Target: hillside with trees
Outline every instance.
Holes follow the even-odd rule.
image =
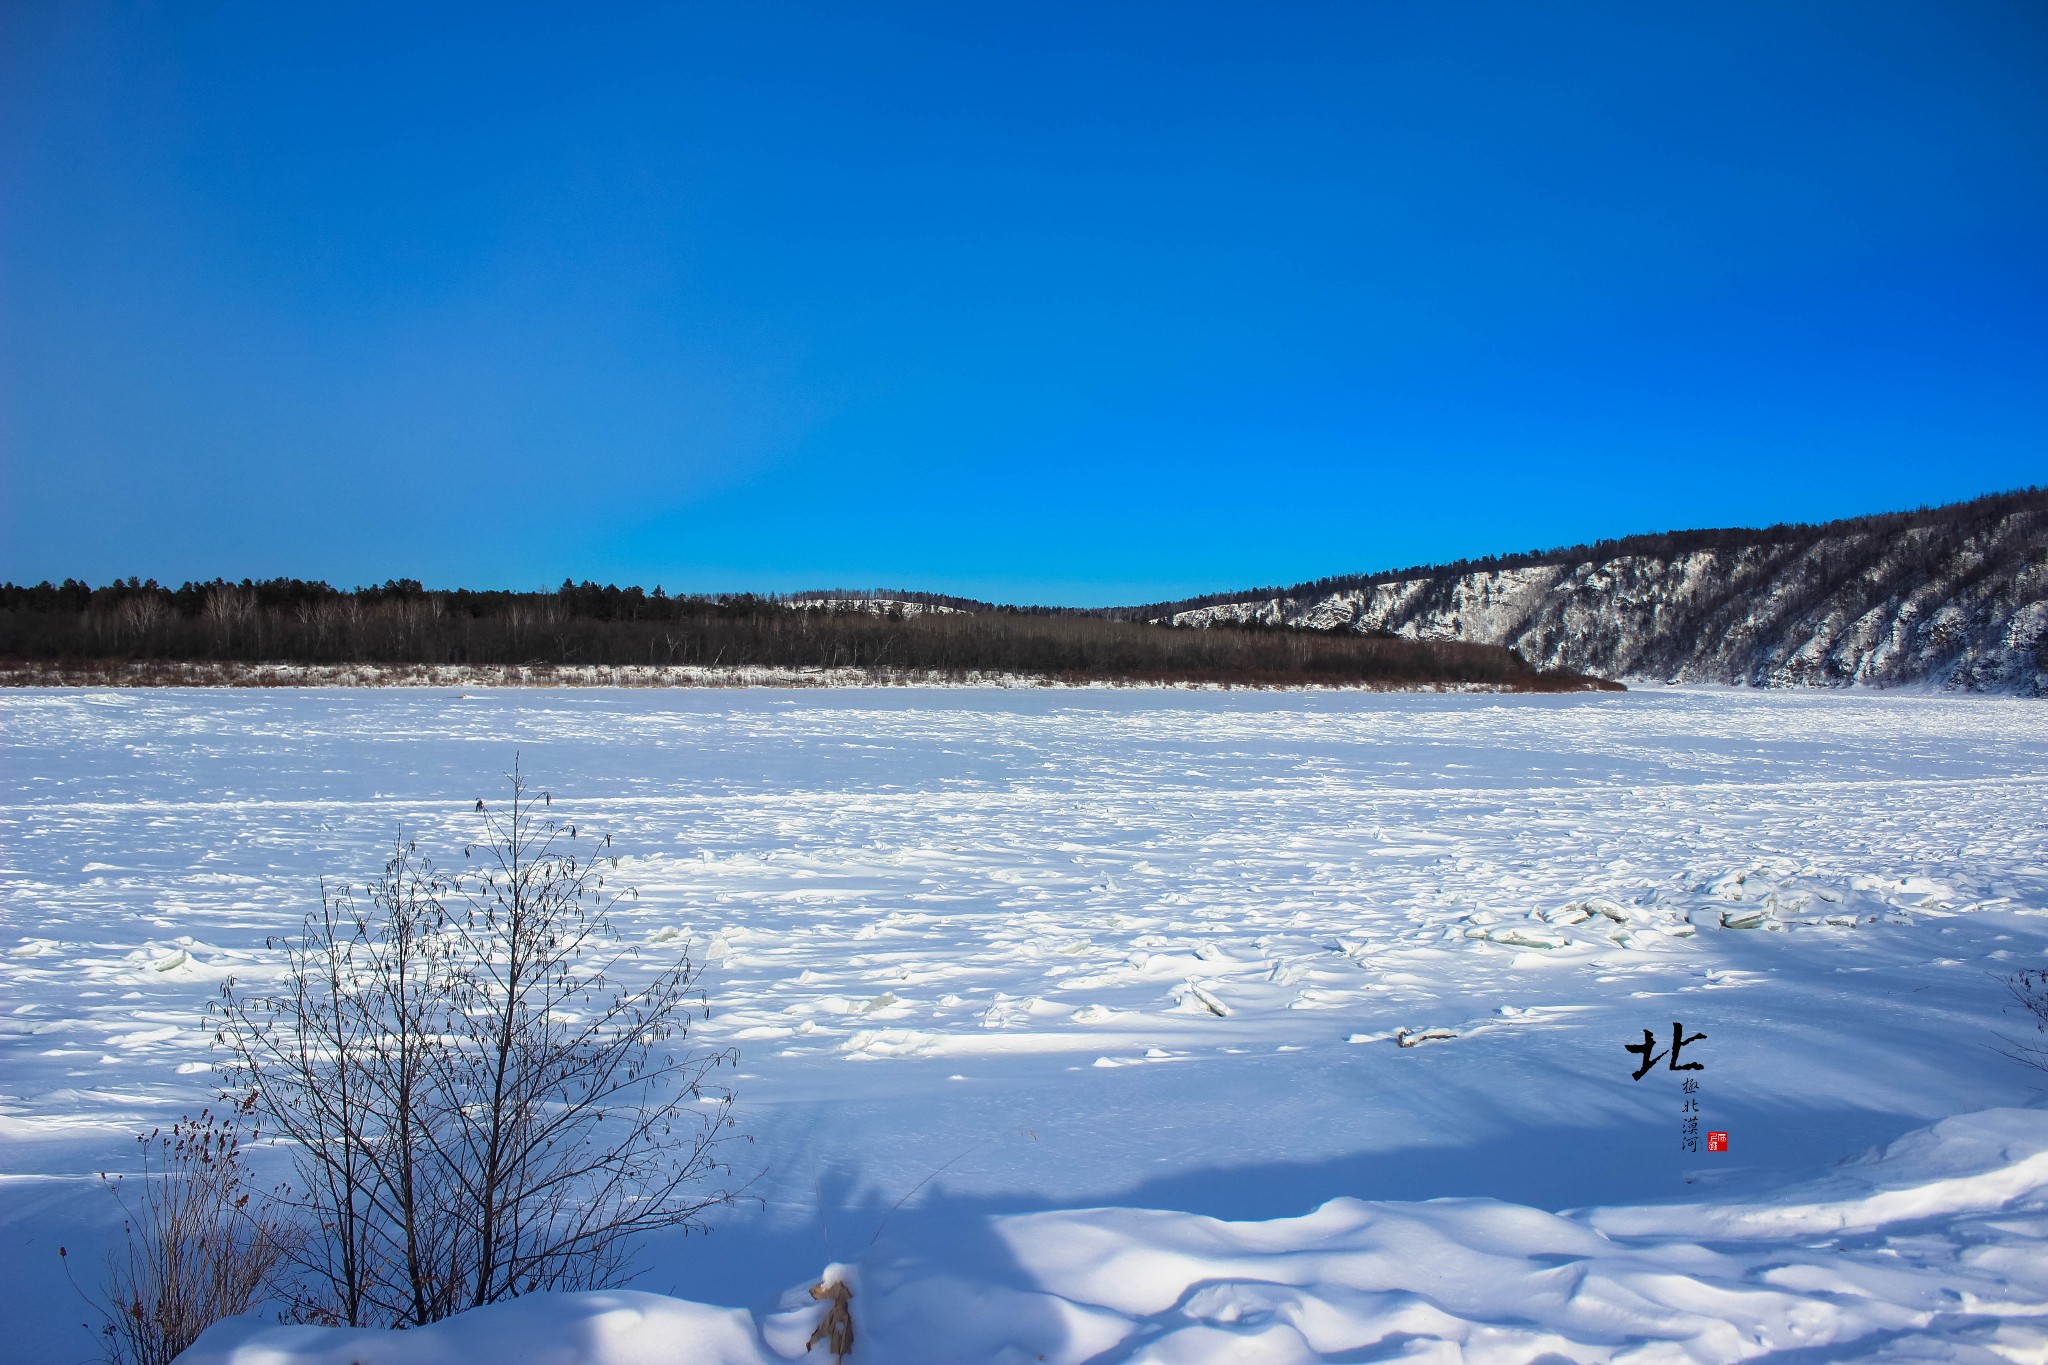
[[[1783,686],[1906,685],[2048,696],[2048,489],[2033,488],[1932,508],[1816,524],[1678,531],[1422,568],[1327,578],[1280,589],[1259,589],[1126,609],[1117,614],[1179,625],[1257,624],[1508,646],[1535,664],[1634,680]]]
[[[1017,607],[907,589],[701,596],[566,580],[555,592],[431,590],[410,579],[350,590],[298,579],[231,582],[0,585],[0,676],[13,681],[235,681],[278,666],[520,670],[519,681],[553,670],[640,669],[643,681],[675,681],[679,669],[733,681],[733,670],[832,671],[886,681],[1010,676],[1086,682],[1572,689],[1606,678],[1777,686],[1910,685],[2048,696],[2048,489],[2030,488],[1950,505],[1815,524],[1684,530],[1122,608]]]

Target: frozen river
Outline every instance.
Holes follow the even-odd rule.
[[[741,1054],[732,1083],[762,1206],[734,1212],[712,1239],[663,1248],[643,1286],[744,1306],[872,1244],[965,1217],[1106,1203],[1256,1220],[1301,1214],[1328,1200],[1484,1196],[1545,1208],[1753,1194],[1956,1113],[2040,1103],[2048,1078],[2001,1055],[2000,1034],[2020,1035],[2000,978],[2048,955],[2048,705],[1982,698],[1675,690],[1560,697],[1076,690],[16,691],[0,700],[0,1150],[7,1264],[18,1286],[55,1287],[54,1243],[105,1241],[109,1209],[88,1173],[124,1159],[130,1135],[208,1101],[210,1056],[199,1012],[225,975],[260,980],[277,962],[263,944],[317,904],[318,882],[373,876],[398,829],[451,859],[517,757],[562,815],[610,836],[637,897],[614,913],[621,934],[661,954],[691,944],[715,1013],[699,1036]],[[1731,1134],[1727,1153],[1682,1151],[1679,1077],[1662,1067],[1635,1082],[1628,1043],[1694,1032],[1703,1128]],[[78,1317],[62,1304],[30,1315],[48,1333]]]

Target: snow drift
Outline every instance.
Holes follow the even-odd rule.
[[[958,1265],[948,1246],[878,1246],[869,1264],[845,1272],[855,1286],[856,1362],[1137,1362],[1397,1360],[1457,1362],[1727,1362],[1807,1352],[1806,1359],[2042,1360],[2048,1346],[2048,1112],[2005,1108],[1950,1118],[1816,1180],[1749,1203],[1624,1206],[1557,1214],[1491,1200],[1455,1199],[1408,1203],[1335,1199],[1303,1217],[1246,1223],[1123,1207],[990,1218],[990,1243],[1008,1253]],[[819,1308],[801,1286],[762,1316],[636,1292],[535,1295],[404,1334],[278,1325],[243,1319],[216,1325],[180,1360],[185,1365],[569,1365],[763,1365],[802,1358]]]

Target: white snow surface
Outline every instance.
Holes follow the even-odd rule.
[[[2048,1126],[2039,1110],[2001,1109],[1957,1117],[1903,1139],[1886,1153],[1760,1204],[1636,1206],[1559,1215],[1483,1198],[1394,1203],[1338,1198],[1299,1218],[1231,1223],[1188,1213],[1114,1208],[993,1217],[982,1232],[1001,1260],[882,1256],[857,1282],[858,1359],[919,1362],[1263,1361],[1389,1360],[1487,1362],[1844,1359],[2039,1360],[2048,1349],[2048,1258],[2038,1254],[2048,1223]],[[407,1334],[281,1326],[246,1318],[219,1325],[183,1358],[190,1365],[423,1365],[492,1360],[763,1365],[801,1357],[818,1309],[800,1290],[760,1316],[632,1291],[532,1296]]]
[[[200,1362],[730,1362],[799,1359],[819,1309],[803,1292],[831,1264],[855,1287],[856,1361],[2048,1360],[2048,1078],[2004,1054],[2026,1031],[2001,982],[2048,946],[2048,710],[2025,700],[1673,689],[1563,697],[1112,691],[50,691],[0,695],[0,1274],[12,1307],[0,1359],[81,1361],[95,1349],[54,1248],[87,1285],[119,1222],[92,1172],[127,1168],[134,1134],[212,1098],[202,1006],[226,976],[263,981],[322,877],[361,880],[399,829],[451,854],[517,754],[564,815],[610,834],[641,897],[618,908],[618,928],[655,955],[691,945],[716,1010],[699,1037],[741,1051],[734,1087],[759,1204],[732,1208],[709,1237],[654,1241],[630,1290],[527,1298],[409,1334],[354,1334],[251,1317],[219,1325],[187,1359]],[[1645,1028],[1664,1050],[1681,1020],[1703,1072],[1631,1074]],[[1682,1076],[1698,1080],[1702,1129],[1729,1132],[1728,1152],[1681,1151]]]

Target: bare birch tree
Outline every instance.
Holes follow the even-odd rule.
[[[478,807],[483,828],[459,872],[443,872],[403,841],[362,898],[323,886],[321,906],[286,949],[288,966],[276,993],[256,996],[228,983],[216,1008],[231,1084],[251,1092],[271,1127],[293,1145],[298,1181],[288,1196],[312,1227],[302,1259],[305,1316],[360,1325],[416,1325],[532,1290],[596,1288],[625,1274],[635,1235],[658,1229],[701,1229],[706,1211],[733,1198],[719,1144],[731,1134],[730,1094],[710,1082],[731,1053],[679,1050],[706,1007],[691,960],[644,964],[611,933],[608,845],[548,816],[550,796],[531,793],[515,769],[508,808]]]

